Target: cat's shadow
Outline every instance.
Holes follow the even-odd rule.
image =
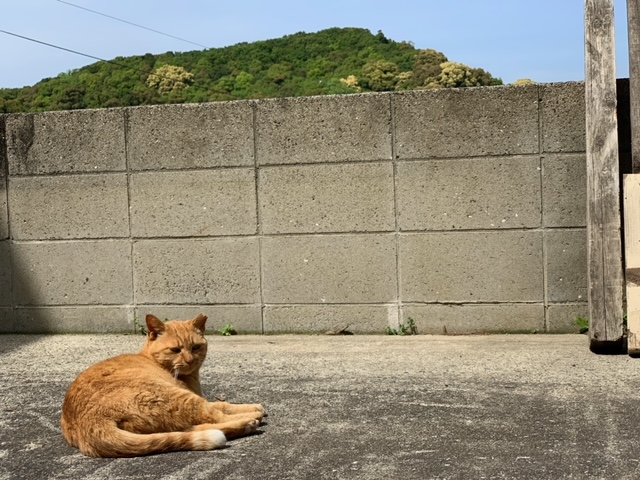
[[[239,438],[232,439],[228,441],[225,445],[217,449],[220,450],[225,450],[233,447],[233,443],[237,440],[242,440],[242,439],[251,437],[264,435],[267,432],[260,430],[256,430],[256,431]],[[260,427],[261,427],[265,424],[261,424]]]

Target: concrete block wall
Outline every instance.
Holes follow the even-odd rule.
[[[209,315],[212,330],[231,322],[240,332],[321,332],[346,325],[354,333],[379,333],[412,317],[421,333],[537,332],[575,332],[574,316],[586,314],[586,181],[583,83],[281,99],[1,116],[0,130],[0,332],[87,332],[129,331],[149,311],[163,318],[189,318],[202,311]]]

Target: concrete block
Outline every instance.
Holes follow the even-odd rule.
[[[402,162],[397,165],[398,226],[402,230],[426,230],[528,228],[541,226],[540,157],[502,157],[494,158],[433,160],[416,162]]]
[[[237,305],[182,305],[178,306],[162,305],[146,305],[137,307],[135,316],[144,326],[144,320],[147,314],[151,313],[162,319],[174,319],[185,320],[195,318],[198,314],[203,313],[208,316],[206,327],[207,333],[215,335],[228,324],[232,325],[239,334],[262,334],[262,314],[260,305],[241,306]]]
[[[0,240],[8,239],[9,235],[7,200],[6,184],[4,180],[0,178]]]
[[[561,305],[549,305],[547,309],[547,331],[550,333],[579,333],[579,328],[576,322],[577,316],[588,320],[589,314],[588,303],[582,303],[580,304],[573,304],[569,305],[565,304]]]
[[[398,316],[398,306],[394,305],[324,305],[266,306],[264,313],[264,327],[265,333],[324,333],[330,330],[348,327],[348,331],[353,333],[376,334],[383,334],[387,326],[396,325]]]
[[[14,318],[14,311],[12,307],[0,307],[0,334],[7,333],[15,333]]]
[[[127,143],[130,169],[137,170],[198,168],[206,168],[224,166],[254,166],[253,108],[252,102],[220,102],[205,104],[177,105],[163,105],[135,107],[128,110],[129,114]]]
[[[101,109],[99,110],[82,110],[33,114],[11,115],[6,118],[7,148],[10,175],[25,175],[76,172],[122,171],[126,169],[124,123],[124,109]]]
[[[232,238],[230,239],[184,240],[157,240],[139,241],[134,244],[134,279],[136,304],[254,304],[260,302],[259,246],[257,238]]]
[[[548,302],[582,302],[587,301],[588,272],[587,253],[587,237],[585,228],[578,230],[554,230],[545,232]]]
[[[394,205],[393,168],[390,162],[382,164],[378,163],[330,165],[310,165],[291,167],[265,167],[260,170],[259,183],[259,194],[261,209],[261,220],[264,233],[298,233],[376,231],[391,231],[395,230]]]
[[[132,302],[131,257],[131,246],[128,241],[120,240],[86,241],[31,243],[15,243],[11,247],[14,275],[14,296],[16,305],[31,306],[62,305],[111,305],[128,304]]]
[[[367,94],[362,95],[305,97],[261,100],[257,102],[256,125],[257,159],[259,164],[282,164],[353,161],[388,160],[392,159],[391,140],[391,122],[390,99],[388,94]]]
[[[9,182],[10,221],[12,228],[12,238],[20,240],[127,237],[129,233],[127,181],[125,174],[100,174],[98,175],[84,175],[44,177],[12,177]]]
[[[540,85],[541,111],[542,152],[584,152],[586,148],[585,101],[585,86],[583,82]]]
[[[132,235],[136,237],[181,236],[206,236],[256,234],[257,228],[255,175],[254,169],[223,169],[202,171],[162,172],[145,172],[131,175],[131,223]]]
[[[131,309],[127,307],[105,307],[94,306],[90,307],[30,307],[16,309],[14,333],[127,333],[133,331]]]
[[[575,154],[553,155],[544,155],[543,162],[542,189],[543,195],[543,223],[545,227],[557,227],[586,226],[587,185],[586,176],[586,154]]]
[[[267,237],[262,240],[263,284],[263,301],[268,304],[285,303],[321,304],[326,303],[387,303],[395,301],[397,296],[396,277],[396,252],[394,235],[327,235],[325,236],[279,237]]]
[[[490,333],[527,333],[544,332],[544,308],[543,304],[455,305],[449,304],[447,305],[404,305],[402,309],[402,321],[406,322],[410,316],[414,321],[419,334],[467,334]]]
[[[7,191],[6,185],[7,183],[7,170],[6,147],[5,122],[6,117],[2,117],[0,120],[0,240],[3,240],[9,237]]]
[[[8,241],[0,241],[0,306],[12,306],[13,302],[12,289],[12,273],[10,253],[10,245]]]
[[[399,236],[400,293],[403,302],[534,302],[543,300],[543,281],[542,232],[505,231],[501,232],[460,232],[429,234],[412,234]]]
[[[418,159],[428,157],[453,157],[528,154],[539,153],[538,128],[538,86],[524,86],[519,88],[491,87],[405,92],[393,95],[396,136],[396,159]]]

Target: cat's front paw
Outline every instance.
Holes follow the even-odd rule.
[[[245,432],[243,433],[248,434],[253,433],[257,430],[260,425],[260,421],[258,420],[250,420],[245,427]]]

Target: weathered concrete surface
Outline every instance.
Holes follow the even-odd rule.
[[[0,241],[9,237],[8,220],[8,210],[7,187],[6,161],[4,157],[4,153],[0,148]],[[0,140],[4,134],[4,122],[0,119]]]
[[[96,110],[0,115],[0,333],[110,333],[132,331],[133,320],[160,309],[183,318],[211,307],[224,315],[215,328],[231,322],[242,333],[320,333],[345,323],[357,334],[378,334],[411,316],[422,333],[577,332],[575,316],[587,310],[585,111],[583,83],[570,83],[269,99],[184,105],[162,105]],[[622,160],[630,158],[628,81],[620,81],[618,97]],[[621,172],[630,171],[630,163],[622,161]]]
[[[546,251],[547,290],[549,300],[556,302],[580,302],[587,298],[587,288],[585,281],[589,264],[588,261],[586,232],[582,230],[554,230],[545,233]]]
[[[12,301],[11,290],[12,292],[12,284],[9,251],[9,242],[5,241],[0,241],[0,305],[6,306],[10,306]]]
[[[165,105],[144,106],[140,108],[128,109],[128,122],[127,153],[131,170],[153,170],[242,166],[254,166],[253,130],[252,125],[253,111],[252,102],[216,102],[208,104],[185,105],[178,109]]]
[[[257,230],[255,175],[253,169],[240,168],[216,170],[164,172],[144,172],[131,175],[131,229],[133,237],[162,237],[211,236],[255,234]]]
[[[110,460],[86,458],[64,443],[58,423],[64,393],[78,372],[102,358],[139,349],[144,338],[131,335],[32,336],[0,335],[0,479],[44,478],[125,479],[182,479],[186,478],[265,479],[467,479],[471,478],[566,479],[632,479],[640,477],[640,452],[636,431],[640,418],[639,387],[640,361],[624,356],[596,356],[588,351],[585,336],[532,336],[410,337],[364,336],[337,337],[315,336],[266,336],[210,337],[210,355],[202,373],[205,395],[223,394],[232,402],[263,402],[270,414],[261,434],[230,442],[226,449],[210,452],[183,452],[143,458]]]
[[[395,123],[396,156],[400,159],[418,159],[428,157],[458,158],[472,156],[530,154],[539,152],[538,121],[539,90],[533,87],[528,86],[507,91],[495,88],[481,89],[439,89],[428,97],[415,92],[406,91],[393,96]]]
[[[263,233],[298,233],[384,231],[393,231],[395,227],[393,200],[394,195],[393,180],[393,167],[391,163],[379,163],[266,167],[261,169],[259,178],[261,207],[261,218],[263,225]]]
[[[404,302],[497,302],[514,301],[527,302],[540,301],[543,297],[543,259],[542,236],[540,232],[524,231],[482,231],[478,232],[446,232],[430,234],[417,233],[401,236],[399,242],[400,291]],[[514,258],[519,259],[514,269]]]
[[[286,98],[259,100],[256,104],[255,134],[258,164],[263,165],[391,160],[392,156],[392,127],[390,97],[383,94],[365,94],[361,95]]]
[[[274,237],[263,238],[262,244],[263,276],[263,294],[265,303],[317,303],[372,303],[393,301],[397,295],[395,240],[392,235],[324,235],[326,236]]]
[[[77,175],[61,176],[16,177],[10,179],[8,191],[9,201],[12,206],[10,217],[13,240],[69,239],[88,238],[129,237],[127,185],[126,174],[106,174],[81,176]]]
[[[559,84],[541,85],[539,93],[541,101],[540,114],[542,149],[544,153],[555,152],[582,152],[586,151],[585,128],[585,116],[584,88],[576,83]],[[566,108],[570,104],[570,109]]]
[[[547,154],[542,158],[542,176],[543,222],[544,227],[573,227],[586,225],[586,204],[583,200],[586,196],[586,157],[584,153],[559,155]]]
[[[524,157],[507,157],[416,161],[399,163],[397,168],[398,222],[400,230],[433,230],[531,228],[539,227],[541,222],[541,206],[539,202],[531,202],[531,198],[540,198],[540,158],[536,156]]]
[[[7,116],[6,121],[6,147],[8,163],[9,175],[35,175],[55,173],[124,171],[126,167],[126,154],[124,128],[125,109],[99,109],[41,113],[37,115],[22,114]]]
[[[186,240],[145,240],[134,243],[134,274],[135,296],[139,303],[149,304],[160,303],[175,303],[179,304],[200,303],[239,304],[259,301],[259,253],[257,238],[220,238],[222,239]]]
[[[125,240],[113,240],[108,242],[86,241],[32,243],[13,244],[11,251],[11,263],[16,272],[13,282],[14,299],[18,304],[27,306],[64,305],[117,305],[132,301],[132,289],[130,273],[131,263],[130,244]],[[28,279],[24,272],[29,272]]]

